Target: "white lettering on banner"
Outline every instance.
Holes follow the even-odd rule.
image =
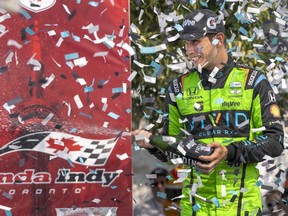
[[[55,180],[55,184],[64,184],[87,183],[101,183],[103,187],[107,187],[119,177],[120,173],[116,171],[112,172],[106,172],[105,169],[97,169],[94,171],[89,173],[81,172],[71,172],[70,169],[59,169],[57,178]],[[47,172],[37,172],[33,169],[25,169],[24,172],[16,173],[17,174],[11,173],[0,173],[0,185],[8,185],[17,183],[18,184],[51,184],[51,174]]]

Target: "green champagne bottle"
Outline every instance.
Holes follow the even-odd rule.
[[[192,166],[196,166],[197,161],[198,162],[207,163],[207,162],[199,160],[199,156],[203,155],[206,156],[212,155],[214,148],[208,146],[198,141],[194,140],[193,136],[190,136],[182,138],[183,139],[176,137],[170,136],[166,136],[152,135],[150,138],[150,144],[156,147],[164,152],[169,159],[173,159],[180,158],[183,160],[183,163]]]

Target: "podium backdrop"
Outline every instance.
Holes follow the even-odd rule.
[[[133,52],[129,44],[128,32],[129,28],[129,2],[109,0],[104,1],[74,0],[20,0],[22,10],[18,13],[13,13],[0,9],[0,78],[1,90],[0,123],[0,215],[26,216],[35,215],[39,216],[60,215],[131,215],[132,210],[131,177],[132,169],[130,136],[127,135],[131,127],[130,81],[126,79],[130,76],[130,56]]]

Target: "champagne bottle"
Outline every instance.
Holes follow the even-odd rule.
[[[150,138],[150,144],[154,146],[163,151],[166,155],[170,159],[182,158],[184,164],[190,165],[191,166],[195,166],[197,162],[208,163],[200,160],[198,157],[202,155],[207,156],[211,155],[213,152],[214,148],[207,146],[204,144],[198,141],[194,140],[193,136],[190,136],[182,138],[182,139],[177,137],[169,136],[164,136],[152,135]]]

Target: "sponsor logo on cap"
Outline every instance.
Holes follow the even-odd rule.
[[[194,26],[196,22],[197,21],[193,20],[186,19],[185,21],[184,19],[183,26],[183,27],[188,26]]]
[[[207,24],[208,28],[212,29],[216,29],[216,21],[215,17],[209,17],[207,20]]]

